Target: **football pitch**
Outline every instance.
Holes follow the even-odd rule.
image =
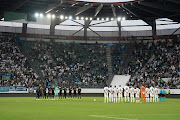
[[[117,103],[119,104],[113,103],[103,103],[104,98],[102,97],[86,97],[82,98],[82,100],[51,100],[35,100],[35,98],[31,97],[0,97],[0,120],[179,120],[180,118],[180,99],[167,99],[167,102],[163,103],[162,102],[158,103]],[[93,100],[96,99],[96,101]]]

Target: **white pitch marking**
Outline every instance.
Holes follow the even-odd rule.
[[[180,116],[180,114],[120,114],[118,115],[125,116],[135,116],[139,115],[152,116],[158,116],[163,115],[164,116],[165,115],[170,116],[171,115],[175,115]],[[112,115],[115,116],[119,116],[117,115]]]
[[[103,115],[88,115],[92,117],[97,117],[106,118],[115,119],[128,120],[138,120],[136,119],[132,119],[126,118],[114,117]]]

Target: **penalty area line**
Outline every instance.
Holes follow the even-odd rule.
[[[139,119],[135,119],[125,118],[115,117],[104,115],[90,115],[88,116],[101,118],[113,119],[126,120],[137,120]]]

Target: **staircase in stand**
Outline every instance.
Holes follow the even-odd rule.
[[[107,46],[106,49],[106,57],[108,68],[108,80],[106,82],[107,85],[111,85],[110,84],[113,78],[113,72],[112,74],[113,69],[112,64],[111,51],[111,46]]]

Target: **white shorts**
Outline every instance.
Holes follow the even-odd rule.
[[[113,97],[113,93],[109,93],[109,97]]]
[[[136,94],[136,98],[139,98],[140,94]]]
[[[108,94],[104,93],[104,97],[108,97]]]
[[[124,92],[124,96],[127,97],[129,97],[129,93]]]
[[[149,98],[149,94],[145,94],[145,97],[148,98]]]
[[[150,93],[150,97],[154,97],[154,94]]]
[[[114,92],[113,97],[117,97],[117,93],[116,95]]]
[[[158,94],[155,94],[154,97],[157,98],[158,96]]]
[[[131,94],[131,97],[134,97],[134,94]]]
[[[122,97],[122,94],[123,93],[119,94],[121,93],[118,93],[118,97]]]

